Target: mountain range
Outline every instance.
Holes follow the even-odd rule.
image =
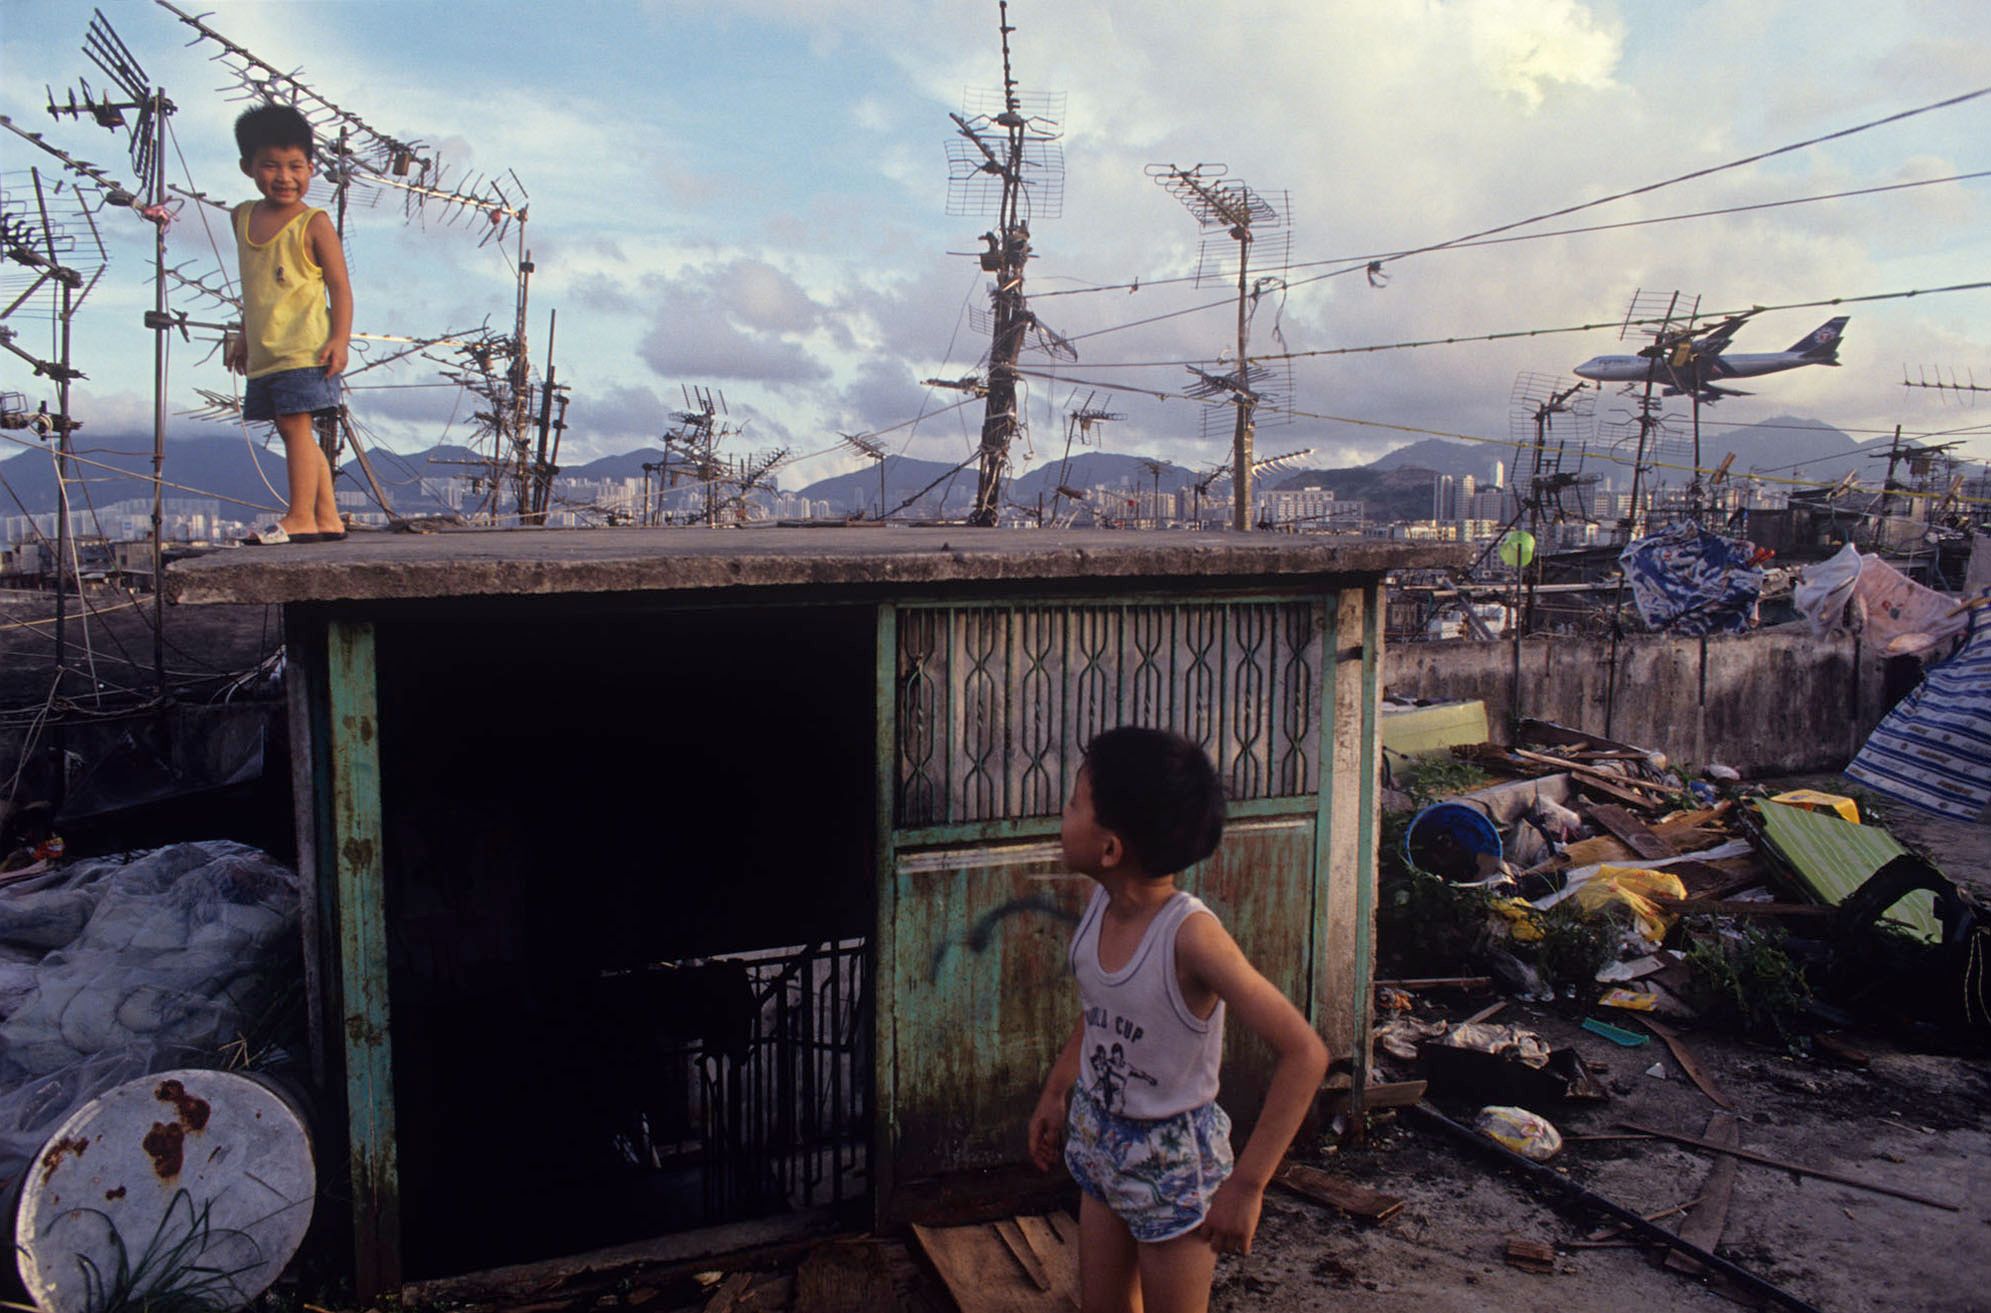
[[[1273,487],[1331,487],[1339,498],[1367,502],[1370,520],[1428,516],[1432,474],[1470,475],[1490,485],[1496,461],[1504,461],[1510,474],[1524,454],[1507,445],[1429,438],[1408,444],[1361,466],[1294,470],[1277,477]],[[1736,473],[1753,470],[1831,484],[1850,471],[1864,482],[1878,483],[1890,437],[1860,443],[1834,427],[1800,417],[1780,416],[1751,425],[1718,429],[1704,421],[1703,464],[1712,465],[1732,451]],[[168,498],[218,495],[266,507],[279,500],[263,482],[283,488],[281,451],[275,444],[259,450],[253,463],[240,434],[169,438],[165,460]],[[1198,472],[1173,463],[1117,453],[1089,451],[1027,471],[1013,480],[1004,496],[1013,504],[1033,507],[1052,500],[1060,483],[1073,487],[1180,493],[1193,486]],[[919,517],[944,518],[964,515],[972,504],[976,476],[972,464],[958,469],[944,462],[889,455],[883,462],[885,504]],[[466,474],[478,456],[466,447],[442,445],[411,457],[374,451],[375,470],[399,509],[412,515],[444,509],[427,487],[439,479]],[[122,475],[150,475],[150,436],[78,436],[76,454],[98,464],[77,466],[95,505],[144,496],[142,481],[125,482]],[[52,511],[57,505],[53,463],[44,452],[26,452],[0,461],[0,514]],[[869,467],[789,490],[842,514],[877,514],[879,470]],[[561,476],[582,479],[642,478],[644,465],[663,462],[663,451],[646,447],[563,468]],[[1592,458],[1594,469],[1626,484],[1627,468]],[[342,469],[360,486],[358,465],[350,459]]]

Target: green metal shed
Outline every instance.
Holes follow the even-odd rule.
[[[357,537],[343,544],[215,553],[168,569],[174,602],[284,605],[300,868],[316,894],[305,932],[315,1054],[328,1106],[343,1107],[360,1297],[426,1279],[676,1230],[679,1254],[725,1244],[704,1222],[798,1225],[837,1208],[870,1221],[920,1215],[940,1193],[1015,1189],[1024,1120],[1076,1004],[1063,953],[1087,884],[1058,865],[1059,813],[1088,737],[1121,722],[1173,727],[1209,748],[1233,798],[1223,848],[1186,877],[1271,978],[1303,1007],[1361,1088],[1368,1070],[1384,571],[1453,563],[1459,548],[1275,535],[851,527],[823,529],[499,531]],[[1222,1096],[1243,1131],[1261,1102],[1270,1055],[1234,1036]],[[627,1226],[611,1235],[591,1221],[590,1200]],[[517,1213],[517,1236],[477,1245]]]

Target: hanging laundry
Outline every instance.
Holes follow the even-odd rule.
[[[1813,634],[1821,638],[1842,632],[1859,633],[1864,627],[1865,616],[1854,603],[1864,561],[1854,544],[1849,542],[1830,558],[1804,566],[1793,592],[1793,606],[1810,623]]]
[[[1965,614],[1971,629],[1957,653],[1928,667],[1921,684],[1886,715],[1844,773],[1847,777],[1886,796],[1935,813],[1967,821],[1983,819],[1991,802],[1991,607],[1982,600]]]
[[[1890,656],[1923,652],[1966,630],[1968,617],[1958,611],[1955,597],[1940,593],[1919,584],[1882,559],[1872,556],[1864,558],[1854,593],[1865,615],[1865,638]]]
[[[1626,546],[1619,559],[1641,615],[1652,628],[1690,636],[1729,632],[1745,632],[1755,624],[1764,575],[1756,562],[1758,552],[1753,543],[1712,534],[1693,521],[1685,521]]]

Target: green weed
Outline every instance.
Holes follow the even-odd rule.
[[[1813,994],[1802,970],[1784,950],[1784,933],[1774,928],[1746,925],[1737,930],[1726,930],[1709,918],[1693,918],[1687,925],[1688,1000],[1705,1020],[1730,1023],[1746,1033],[1767,1038],[1773,1035],[1787,1046],[1791,1041],[1790,1022],[1799,1015]]]

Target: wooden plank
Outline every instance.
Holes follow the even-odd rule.
[[[1371,1084],[1364,1089],[1362,1103],[1364,1110],[1411,1106],[1423,1099],[1428,1089],[1428,1082],[1420,1080]],[[1352,1088],[1322,1090],[1319,1107],[1324,1116],[1330,1116],[1352,1106]]]
[[[308,1054],[313,1085],[324,1089],[332,1073],[326,1012],[326,963],[331,961],[320,913],[326,879],[319,860],[320,810],[326,799],[318,787],[316,762],[325,746],[313,732],[313,703],[323,681],[311,676],[313,663],[309,656],[315,634],[295,608],[286,608],[283,620],[286,657],[284,676],[296,865],[300,886],[300,924]]]
[[[1040,1291],[1052,1290],[1051,1278],[1043,1263],[1032,1250],[1016,1222],[1011,1219],[999,1219],[992,1224],[997,1234],[1025,1274]]]
[[[1722,1234],[1738,1168],[1737,1160],[1724,1153],[1717,1156],[1703,1184],[1701,1199],[1691,1210],[1679,1230],[1680,1237],[1699,1248],[1711,1252],[1715,1250]],[[1739,1147],[1739,1120],[1730,1112],[1715,1112],[1710,1117],[1703,1135],[1708,1141],[1731,1149]],[[1665,1260],[1665,1267],[1697,1275],[1705,1269],[1703,1264],[1678,1250],[1671,1250]]]
[[[1060,1241],[1073,1248],[1074,1254],[1079,1243],[1079,1228],[1077,1220],[1068,1212],[1060,1211],[1046,1215],[1045,1219]]]
[[[353,1196],[356,1294],[366,1302],[401,1285],[401,1239],[392,1052],[389,1025],[389,954],[385,928],[384,843],[374,627],[366,623],[333,622],[327,626],[327,689],[332,767],[333,833],[337,886],[349,1163]]]
[[[1554,1247],[1544,1242],[1510,1236],[1505,1241],[1504,1257],[1509,1264],[1523,1270],[1539,1274],[1553,1274],[1556,1257]]]
[[[1648,1222],[1655,1222],[1688,1210],[1700,1203],[1703,1196],[1641,1216]],[[1625,1223],[1616,1223],[1591,1232],[1585,1238],[1585,1242],[1596,1243],[1613,1239],[1628,1229]],[[1590,1137],[1564,1137],[1586,1139],[1631,1138],[1651,1138],[1644,1136],[1594,1136]],[[1649,1240],[1637,1243],[1651,1243]]]
[[[1677,792],[1676,787],[1627,775],[1610,772],[1576,762],[1519,748],[1512,748],[1512,754],[1531,763],[1569,772],[1580,783],[1595,782],[1605,786],[1605,792],[1620,791],[1630,793],[1633,805],[1652,806],[1656,803],[1630,791],[1644,790],[1670,796]]]
[[[1275,1175],[1275,1182],[1292,1192],[1350,1215],[1374,1222],[1384,1221],[1402,1209],[1405,1203],[1401,1198],[1337,1177],[1319,1169],[1299,1164],[1288,1164]]]
[[[1648,859],[1655,859],[1679,855],[1674,844],[1656,834],[1641,821],[1618,805],[1602,804],[1590,808],[1590,818],[1632,849],[1637,856]]]
[[[1747,1150],[1716,1144],[1700,1138],[1625,1121],[1618,1123],[1626,1129],[1644,1133],[1683,1144],[1735,1157],[1741,1160],[1870,1191],[1953,1212],[1961,1212],[1961,1206],[1848,1175],[1792,1162]]]
[[[1409,978],[1405,979],[1383,979],[1372,982],[1376,988],[1389,987],[1410,990],[1458,989],[1463,990],[1486,989],[1491,988],[1493,982],[1491,976],[1464,976],[1458,977]]]
[[[1077,1230],[1076,1222],[1060,1212],[1049,1217],[1028,1215],[1013,1219],[1025,1242],[1049,1275],[1052,1290],[1068,1297],[1074,1306],[1080,1301]],[[1070,1223],[1071,1234],[1069,1239],[1059,1233],[1054,1224],[1059,1218]]]
[[[734,1313],[746,1291],[752,1284],[753,1274],[745,1272],[734,1272],[724,1279],[704,1306],[703,1313]]]
[[[994,1226],[988,1224],[959,1227],[928,1227],[914,1222],[911,1230],[962,1313],[1067,1313],[1076,1306],[1076,1297],[1062,1289],[1040,1289],[1028,1276]]]
[[[1671,1027],[1646,1014],[1639,1014],[1639,1020],[1665,1043],[1675,1059],[1694,1084],[1720,1107],[1732,1111],[1735,1106],[1732,1100],[1702,1068],[1695,1056]]]

